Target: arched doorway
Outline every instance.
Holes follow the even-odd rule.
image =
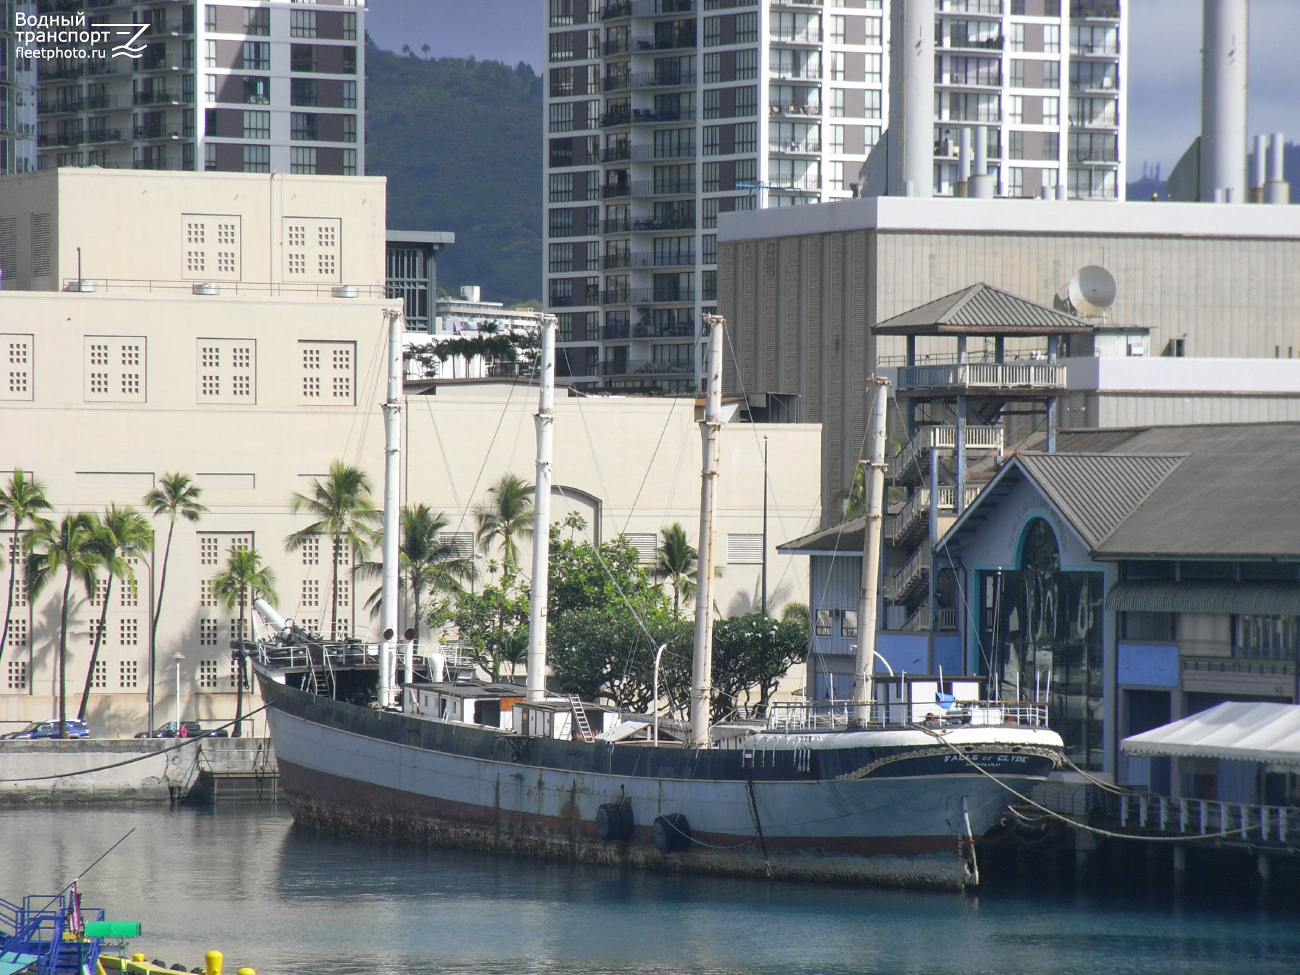
[[[1063,736],[1070,759],[1084,768],[1101,769],[1103,757],[1103,669],[1102,628],[1103,576],[1096,570],[1062,570],[1059,539],[1048,520],[1034,516],[1023,525],[1014,568],[981,571],[980,671],[989,676],[989,694],[1000,700],[1050,701],[1050,725]]]

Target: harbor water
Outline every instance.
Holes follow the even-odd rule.
[[[650,876],[607,869],[320,836],[295,828],[284,808],[46,807],[0,808],[0,898],[59,889],[132,828],[136,831],[82,881],[85,904],[107,906],[109,918],[142,921],[145,934],[130,950],[193,969],[209,947],[224,951],[228,970],[247,964],[263,975],[423,975],[427,973],[534,973],[830,975],[837,973],[1069,973],[1073,975],[1272,973],[1300,970],[1300,918],[1294,904],[1260,903],[1250,898],[1196,899],[1174,906],[1166,897],[1094,893],[1084,896],[1026,892],[916,893],[682,876]]]

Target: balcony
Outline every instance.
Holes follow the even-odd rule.
[[[1004,46],[1004,37],[1000,36],[985,38],[974,38],[950,37],[947,44],[935,44],[936,50],[972,50],[977,51],[1002,50]]]
[[[602,362],[602,375],[607,376],[693,376],[695,371],[693,362],[626,362],[614,360]]]
[[[680,289],[675,292],[657,291],[652,288],[631,288],[627,289],[618,289],[602,293],[602,305],[631,305],[693,303],[695,298],[694,289]]]
[[[930,623],[928,606],[922,605],[913,613],[904,624],[902,628],[904,632],[930,632],[931,628]],[[951,631],[956,630],[956,610],[952,608],[937,608],[935,614],[936,622],[935,631]]]
[[[667,325],[638,324],[632,327],[631,337],[635,339],[650,339],[695,337],[695,328],[692,322]]]
[[[602,199],[609,199],[629,197],[644,198],[658,196],[672,196],[695,195],[696,185],[694,180],[675,179],[671,180],[659,179],[607,184],[602,187]]]
[[[1016,393],[1027,394],[1052,392],[1066,389],[1066,366],[1042,362],[1020,362],[1015,363],[975,363],[948,365],[904,366],[898,370],[898,389],[903,390],[942,390],[957,393]]]
[[[183,100],[180,92],[175,90],[168,90],[164,88],[153,88],[134,92],[133,101],[134,105],[181,104]]]
[[[648,252],[640,253],[626,252],[607,254],[602,259],[602,270],[639,269],[661,267],[693,267],[695,263],[695,256],[693,251],[684,254],[669,257]]]
[[[123,138],[123,134],[121,129],[90,129],[86,135],[85,142],[89,144],[96,144],[117,143],[128,141]]]
[[[769,111],[771,115],[778,116],[811,117],[820,117],[822,109],[819,103],[802,105],[780,102],[769,103]]]
[[[695,86],[697,77],[696,72],[686,71],[668,72],[660,71],[659,72],[635,73],[631,75],[631,87],[636,89]]]
[[[1070,19],[1108,19],[1117,20],[1120,16],[1120,0],[1070,0]]]
[[[767,184],[767,189],[803,191],[814,191],[819,190],[821,186],[820,179],[806,176],[802,177],[771,175]]]
[[[812,155],[821,153],[821,147],[818,139],[781,142],[769,142],[769,151],[773,153],[786,154],[805,154]]]
[[[694,12],[696,8],[695,0],[608,0],[601,8],[601,20],[621,19],[631,17],[643,18],[669,14]]]
[[[79,98],[74,99],[61,99],[57,101],[39,103],[37,111],[39,116],[48,116],[70,114],[75,114],[83,110],[83,101]]]
[[[78,131],[73,133],[42,134],[38,135],[37,142],[38,148],[66,148],[80,146],[83,141],[83,133]]]
[[[602,162],[607,163],[625,161],[645,161],[679,159],[694,159],[698,155],[694,144],[679,146],[632,145],[626,143],[619,143],[606,149],[602,155]]]
[[[137,141],[153,141],[179,139],[181,135],[180,127],[172,127],[156,125],[140,125],[133,128],[133,139]]]
[[[592,291],[580,290],[576,293],[570,294],[551,294],[548,299],[548,305],[553,308],[562,307],[579,307],[597,305],[598,292]]]
[[[616,218],[614,219],[608,219],[603,222],[603,233],[608,234],[629,233],[632,229],[632,220],[629,218]],[[550,236],[557,236],[553,232]]]
[[[1096,148],[1084,149],[1072,148],[1068,150],[1068,162],[1073,163],[1093,163],[1114,164],[1118,162],[1118,152],[1113,146],[1106,148]]]
[[[900,450],[889,462],[888,476],[897,483],[918,483],[928,475],[930,451],[934,449],[947,451],[956,449],[956,425],[923,427]],[[1004,448],[1004,432],[1001,426],[966,425],[966,449],[971,450],[996,450],[1000,455]]]
[[[632,52],[645,52],[688,49],[694,49],[697,45],[697,35],[693,30],[677,32],[674,36],[661,38],[649,37],[631,37]]]
[[[98,94],[87,96],[85,102],[86,111],[98,111],[127,109],[131,107],[132,102],[123,95],[115,94]]]
[[[782,43],[817,45],[822,43],[822,34],[820,30],[802,29],[785,29],[774,26],[770,31],[770,40]]]
[[[630,333],[630,326],[624,322],[623,324],[607,325],[603,326],[601,332],[601,338],[606,341],[628,340]]]
[[[679,109],[660,112],[644,109],[632,109],[630,123],[634,125],[645,124],[658,124],[667,122],[694,121],[696,117],[696,113],[694,109],[679,108]]]
[[[624,232],[628,229],[634,232],[655,232],[659,231],[695,229],[696,223],[695,218],[693,214],[689,216],[682,215],[657,218],[644,218],[632,220],[630,228],[624,228],[624,231],[605,231],[608,232]],[[613,221],[606,221],[607,225]]]

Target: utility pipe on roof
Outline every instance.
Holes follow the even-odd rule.
[[[934,51],[935,7],[934,0],[905,0],[903,19],[903,57],[902,175],[905,195],[923,197],[932,196],[934,148],[933,116],[934,110]]]
[[[1289,185],[1284,176],[1284,156],[1285,146],[1283,133],[1277,132],[1272,135],[1268,153],[1268,171],[1263,190],[1263,202],[1270,204],[1289,205]]]
[[[1246,198],[1247,94],[1248,57],[1248,0],[1204,0],[1203,10],[1202,123],[1200,150],[1199,199],[1203,201],[1243,202]]]

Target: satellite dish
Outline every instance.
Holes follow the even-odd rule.
[[[1102,267],[1093,265],[1082,268],[1071,279],[1068,285],[1068,296],[1070,303],[1078,314],[1089,317],[1102,315],[1113,303],[1117,292],[1116,283],[1112,275]]]

